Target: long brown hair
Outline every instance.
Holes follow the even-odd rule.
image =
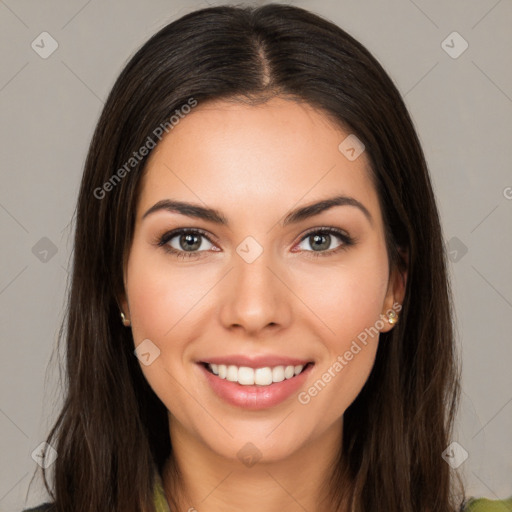
[[[46,441],[57,450],[52,492],[43,469],[44,482],[59,512],[132,512],[152,509],[153,464],[161,471],[172,450],[166,409],[145,380],[135,355],[131,332],[120,323],[118,299],[123,292],[123,267],[132,242],[136,202],[148,154],[136,162],[129,160],[149,139],[156,140],[159,125],[169,127],[169,118],[192,98],[200,104],[218,98],[260,103],[276,95],[313,105],[359,138],[365,145],[386,228],[386,244],[391,268],[406,268],[398,248],[407,250],[407,287],[399,322],[390,332],[382,334],[373,370],[360,393],[344,414],[342,455],[329,483],[334,511],[348,495],[357,512],[453,512],[457,507],[450,466],[440,456],[448,445],[459,395],[459,370],[452,323],[452,305],[441,226],[427,166],[415,129],[399,92],[379,63],[363,46],[335,24],[305,10],[287,5],[268,4],[260,8],[221,6],[197,10],[165,26],[142,46],[123,69],[107,100],[89,148],[77,203],[73,264],[66,316],[59,339],[66,339],[66,394],[63,407]]]

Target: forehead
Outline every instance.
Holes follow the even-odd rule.
[[[345,141],[351,134],[332,121],[325,113],[307,104],[278,98],[274,98],[266,103],[254,106],[238,102],[218,101],[199,104],[180,120],[158,144],[147,162],[138,203],[138,218],[148,208],[161,199],[171,198],[207,204],[229,214],[230,209],[237,209],[237,215],[252,215],[254,207],[273,216],[277,209],[287,210],[296,205],[305,204],[338,194],[354,197],[365,205],[375,218],[379,218],[378,201],[371,179],[369,162],[364,151],[354,161],[347,158]]]

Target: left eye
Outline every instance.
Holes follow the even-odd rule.
[[[352,245],[353,241],[349,236],[337,230],[324,228],[307,233],[303,238],[300,245],[303,244],[307,244],[312,247],[312,251],[303,247],[300,249],[312,252],[329,252]],[[335,247],[331,247],[331,243],[333,242],[333,237],[342,241]]]

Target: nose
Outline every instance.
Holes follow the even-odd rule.
[[[233,256],[233,268],[223,281],[221,296],[220,320],[226,329],[243,331],[247,335],[256,336],[267,330],[277,331],[289,325],[292,317],[292,302],[293,294],[286,285],[286,270],[271,258],[270,251],[264,251],[256,260],[249,263],[237,254]]]

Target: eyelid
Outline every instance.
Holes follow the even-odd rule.
[[[211,243],[216,245],[217,243],[214,236],[208,232],[200,228],[192,227],[181,227],[167,231],[160,235],[157,235],[154,241],[155,244],[161,246],[165,245],[172,239],[184,233],[192,233],[200,235],[207,239]]]
[[[340,236],[343,236],[349,239],[352,238],[349,233],[339,228],[332,226],[317,226],[307,230],[301,237],[300,241],[304,240],[305,238],[313,233],[322,232],[326,232],[336,234]]]

